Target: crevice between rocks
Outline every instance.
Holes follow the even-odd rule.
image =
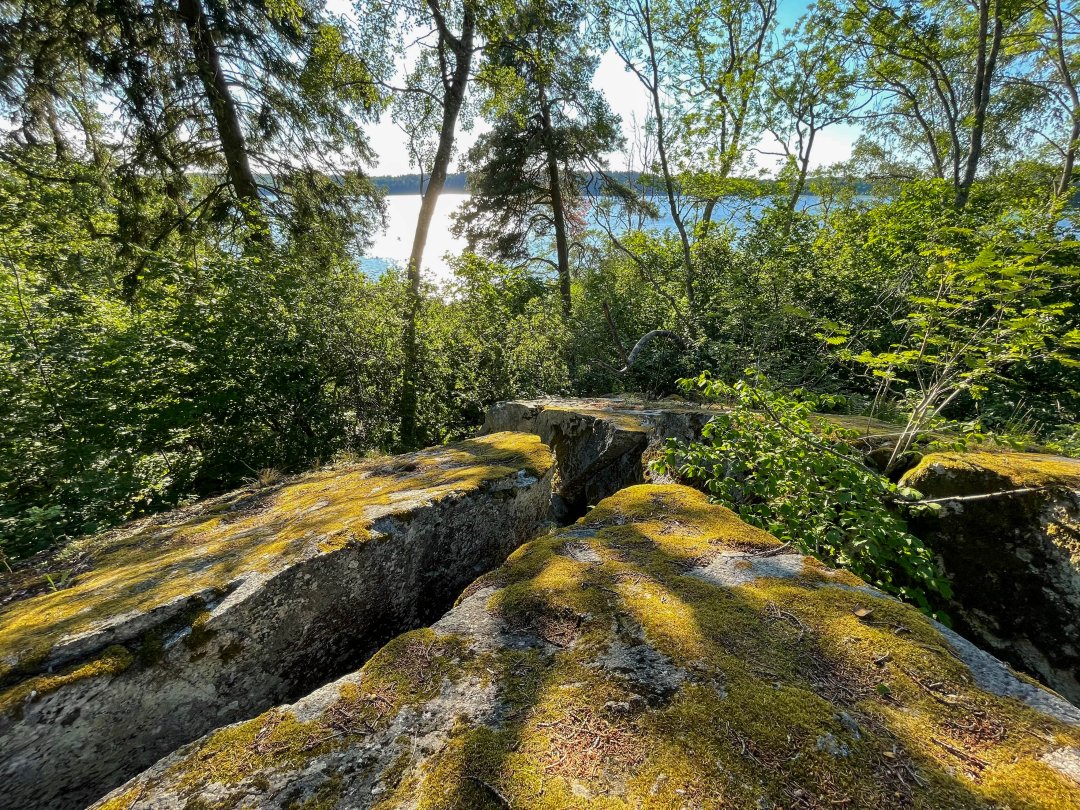
[[[0,713],[0,807],[59,810],[85,806],[171,752],[210,731],[302,697],[355,670],[388,641],[406,631],[429,625],[446,612],[469,583],[498,565],[542,526],[548,512],[554,467],[536,475],[512,475],[463,492],[420,503],[374,522],[366,539],[307,557],[275,573],[243,576],[219,593],[187,596],[124,627],[119,623],[67,647],[51,668],[64,671],[94,660],[109,645],[123,644],[131,662],[110,677],[87,677],[47,693],[28,694],[15,713]]]

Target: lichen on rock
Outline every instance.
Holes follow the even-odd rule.
[[[985,689],[963,659],[967,648],[916,610],[807,558],[794,559],[776,540],[690,488],[643,484],[606,499],[574,525],[529,542],[478,583],[434,626],[399,637],[357,672],[293,704],[212,734],[168,757],[98,805],[129,810],[125,795],[155,808],[182,808],[197,800],[217,808],[302,806],[317,799],[332,807],[367,808],[773,808],[807,807],[1072,808],[1080,805],[1074,753],[1080,745],[1080,710],[1039,687],[1010,688],[1016,677],[1002,667],[996,687]]]
[[[449,606],[465,584],[495,565],[533,532],[546,513],[554,464],[550,451],[534,435],[501,433],[412,454],[320,470],[265,489],[235,493],[78,542],[79,571],[61,587],[0,606],[0,806],[63,807],[85,804],[174,748],[216,727],[259,712],[350,669],[395,633],[425,623]]]

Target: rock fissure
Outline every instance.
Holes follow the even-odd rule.
[[[914,609],[865,585],[857,587],[805,557],[790,566],[777,541],[685,486],[633,485],[600,503],[581,522],[527,542],[433,626],[397,637],[358,671],[290,705],[215,732],[167,757],[96,805],[99,810],[130,810],[134,801],[165,810],[208,800],[215,808],[308,806],[432,810],[476,808],[788,807],[1071,808],[1080,800],[1080,785],[1074,778],[1080,719],[1066,702],[997,665],[992,681],[961,644]],[[755,564],[754,576],[704,579],[685,564],[718,550],[725,560]],[[580,616],[574,636],[552,645],[547,622]],[[763,553],[747,561],[747,548]]]
[[[666,438],[697,439],[714,410],[682,403],[548,400],[504,403],[491,410],[482,439],[302,479],[122,531],[83,551],[73,590],[120,594],[100,616],[62,611],[69,598],[45,594],[0,606],[0,620],[24,645],[0,634],[0,779],[33,768],[32,780],[50,780],[72,761],[85,783],[41,799],[25,780],[1,784],[18,806],[72,806],[118,782],[54,740],[81,741],[101,761],[101,742],[144,755],[124,776],[168,755],[94,805],[105,810],[156,808],[544,808],[893,806],[931,808],[1071,808],[1080,805],[1080,710],[953,632],[849,574],[803,556],[686,486],[639,484],[650,452]],[[1048,603],[1068,612],[1076,549],[1074,462],[1006,453],[965,455],[956,466],[928,456],[907,477],[945,501],[932,526],[947,541],[974,542],[948,521],[976,519],[990,577],[1036,574]],[[1025,666],[1048,659],[1044,644],[1010,632],[994,604],[972,599],[961,627]],[[994,502],[1012,504],[1003,526],[977,513]],[[202,730],[175,735],[171,721],[198,713]],[[526,543],[545,516],[565,525]],[[36,597],[47,622],[24,609]],[[927,469],[948,484],[928,488]],[[958,559],[939,544],[943,564]],[[1015,562],[996,565],[1003,549]]]
[[[398,633],[429,623],[446,610],[464,587],[532,535],[547,511],[554,464],[548,449],[533,436],[498,434],[418,453],[383,468],[371,463],[316,473],[282,485],[264,497],[236,496],[157,521],[148,521],[86,543],[94,562],[64,590],[10,602],[0,610],[0,666],[6,687],[0,691],[0,807],[81,807],[164,755],[210,730],[302,696],[357,666]]]

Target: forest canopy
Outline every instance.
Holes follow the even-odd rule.
[[[489,3],[460,0],[364,0],[328,6],[317,0],[111,0],[92,4],[23,0],[0,4],[0,560],[14,560],[62,540],[232,487],[346,457],[444,442],[470,433],[496,400],[544,394],[676,393],[679,380],[706,372],[727,387],[749,379],[772,397],[896,420],[904,434],[884,473],[897,469],[910,443],[926,429],[1063,453],[1080,453],[1080,166],[1080,7],[1075,0],[630,0],[535,0]],[[409,261],[373,277],[359,264],[384,224],[384,193],[406,182],[422,197],[417,221],[391,223],[411,246]],[[452,225],[468,246],[442,282],[428,275],[425,251],[439,195],[467,173],[469,197]],[[621,121],[593,80],[604,55],[616,59],[647,102],[645,121]],[[416,176],[378,185],[369,133],[379,120],[398,125]],[[826,166],[819,157],[822,140],[841,125],[861,132],[848,161]]]

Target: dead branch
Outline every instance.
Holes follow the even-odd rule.
[[[685,349],[689,349],[690,345],[687,340],[677,333],[669,330],[660,329],[656,329],[647,333],[640,338],[631,350],[627,358],[626,364],[620,371],[620,373],[627,373],[634,365],[641,352],[652,342],[656,339],[662,337],[670,340],[676,343]]]

